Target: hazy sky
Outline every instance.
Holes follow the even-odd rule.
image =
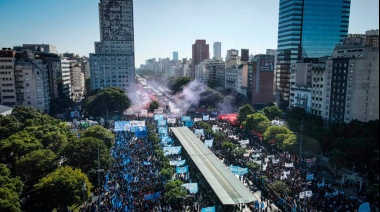
[[[278,9],[279,5],[278,0],[143,0],[134,0],[135,53],[136,59],[135,67],[139,67],[146,59],[155,58],[172,58],[172,51],[179,51],[179,58],[191,58],[191,45],[198,39],[205,39],[210,46],[210,57],[213,57],[212,47],[214,42],[219,40],[222,44],[222,58],[228,49],[235,49],[248,48],[251,53],[264,53],[267,48],[277,48]],[[0,0],[0,47],[11,47],[28,43],[42,43],[55,45],[59,53],[71,52],[87,56],[94,51],[94,42],[100,40],[99,27],[98,0]],[[349,33],[364,33],[367,29],[379,29],[379,0],[351,0],[351,9],[349,29]]]

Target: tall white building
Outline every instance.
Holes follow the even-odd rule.
[[[133,95],[135,90],[135,80],[134,35],[133,8],[133,0],[100,0],[99,7],[100,37],[100,42],[95,42],[95,53],[90,54],[90,67],[91,89],[101,89],[110,86],[118,87],[122,89],[130,95]]]
[[[214,42],[213,45],[213,59],[216,60],[222,60],[221,53],[221,42]]]

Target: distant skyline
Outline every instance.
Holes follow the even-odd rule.
[[[225,58],[228,49],[239,49],[239,55],[242,48],[249,49],[250,54],[265,53],[265,49],[277,49],[278,11],[279,4],[278,0],[242,0],[238,1],[220,0],[203,1],[199,0],[184,1],[162,0],[156,1],[134,0],[135,66],[138,67],[150,58],[172,58],[174,51],[178,52],[179,59],[186,58],[191,58],[191,48],[196,39],[205,39],[210,46],[210,57],[213,57],[212,47],[214,42],[219,41],[222,45],[221,57]],[[100,41],[99,27],[98,0],[39,0],[35,1],[27,0],[0,0],[0,13],[2,17],[0,21],[0,47],[11,47],[26,44],[50,44],[56,46],[59,53],[71,52],[87,57],[94,52],[94,42]],[[351,8],[349,30],[349,34],[361,34],[370,29],[379,29],[379,0],[351,0]]]

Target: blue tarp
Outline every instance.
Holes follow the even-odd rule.
[[[182,122],[191,121],[191,117],[189,116],[182,116],[181,119]]]

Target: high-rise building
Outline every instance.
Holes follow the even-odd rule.
[[[277,49],[278,53],[277,59],[276,88],[280,94],[280,106],[288,106],[289,94],[290,65],[295,63],[303,58],[316,58],[331,55],[335,45],[343,40],[347,36],[348,30],[351,0],[280,0],[279,5],[278,45]]]
[[[189,76],[193,79],[195,79],[195,69],[196,65],[200,64],[203,60],[208,59],[209,59],[209,46],[210,45],[206,44],[206,40],[196,40],[195,44],[192,45],[192,60],[193,64],[192,68],[192,72]]]
[[[15,71],[14,71],[16,59],[16,51],[12,50],[10,49],[12,48],[3,48],[0,52],[0,105],[3,105],[11,107],[15,107],[16,105],[16,90],[14,78],[15,76]]]
[[[363,45],[365,38],[351,37],[347,37],[343,44],[336,45],[332,58],[326,66],[328,67],[328,79],[332,80],[327,86],[328,91],[326,98],[328,102],[323,115],[330,121],[335,122],[349,122],[352,120],[366,121],[379,119],[379,47]]]
[[[95,53],[90,54],[90,69],[91,89],[101,89],[110,86],[118,87],[122,89],[130,95],[134,95],[135,80],[134,33],[133,6],[133,0],[100,0],[99,7],[100,35],[100,42],[95,42]]]
[[[173,59],[174,61],[178,61],[178,52],[174,51],[173,54]]]
[[[239,50],[233,49],[229,49],[231,50],[227,50],[226,61],[230,60],[232,58],[237,58],[239,55]]]
[[[249,49],[241,49],[241,61],[244,62],[248,62],[249,60]]]
[[[251,95],[247,96],[252,98],[252,104],[264,104],[273,103],[274,99],[273,92],[273,88],[274,66],[275,63],[274,58],[276,58],[272,55],[268,55],[260,54],[256,55],[253,62],[249,63],[249,65],[256,66],[248,69],[252,69],[252,83],[249,87],[253,89],[246,92],[251,92]]]
[[[216,60],[222,60],[221,53],[221,42],[214,42],[213,45],[213,59]]]

